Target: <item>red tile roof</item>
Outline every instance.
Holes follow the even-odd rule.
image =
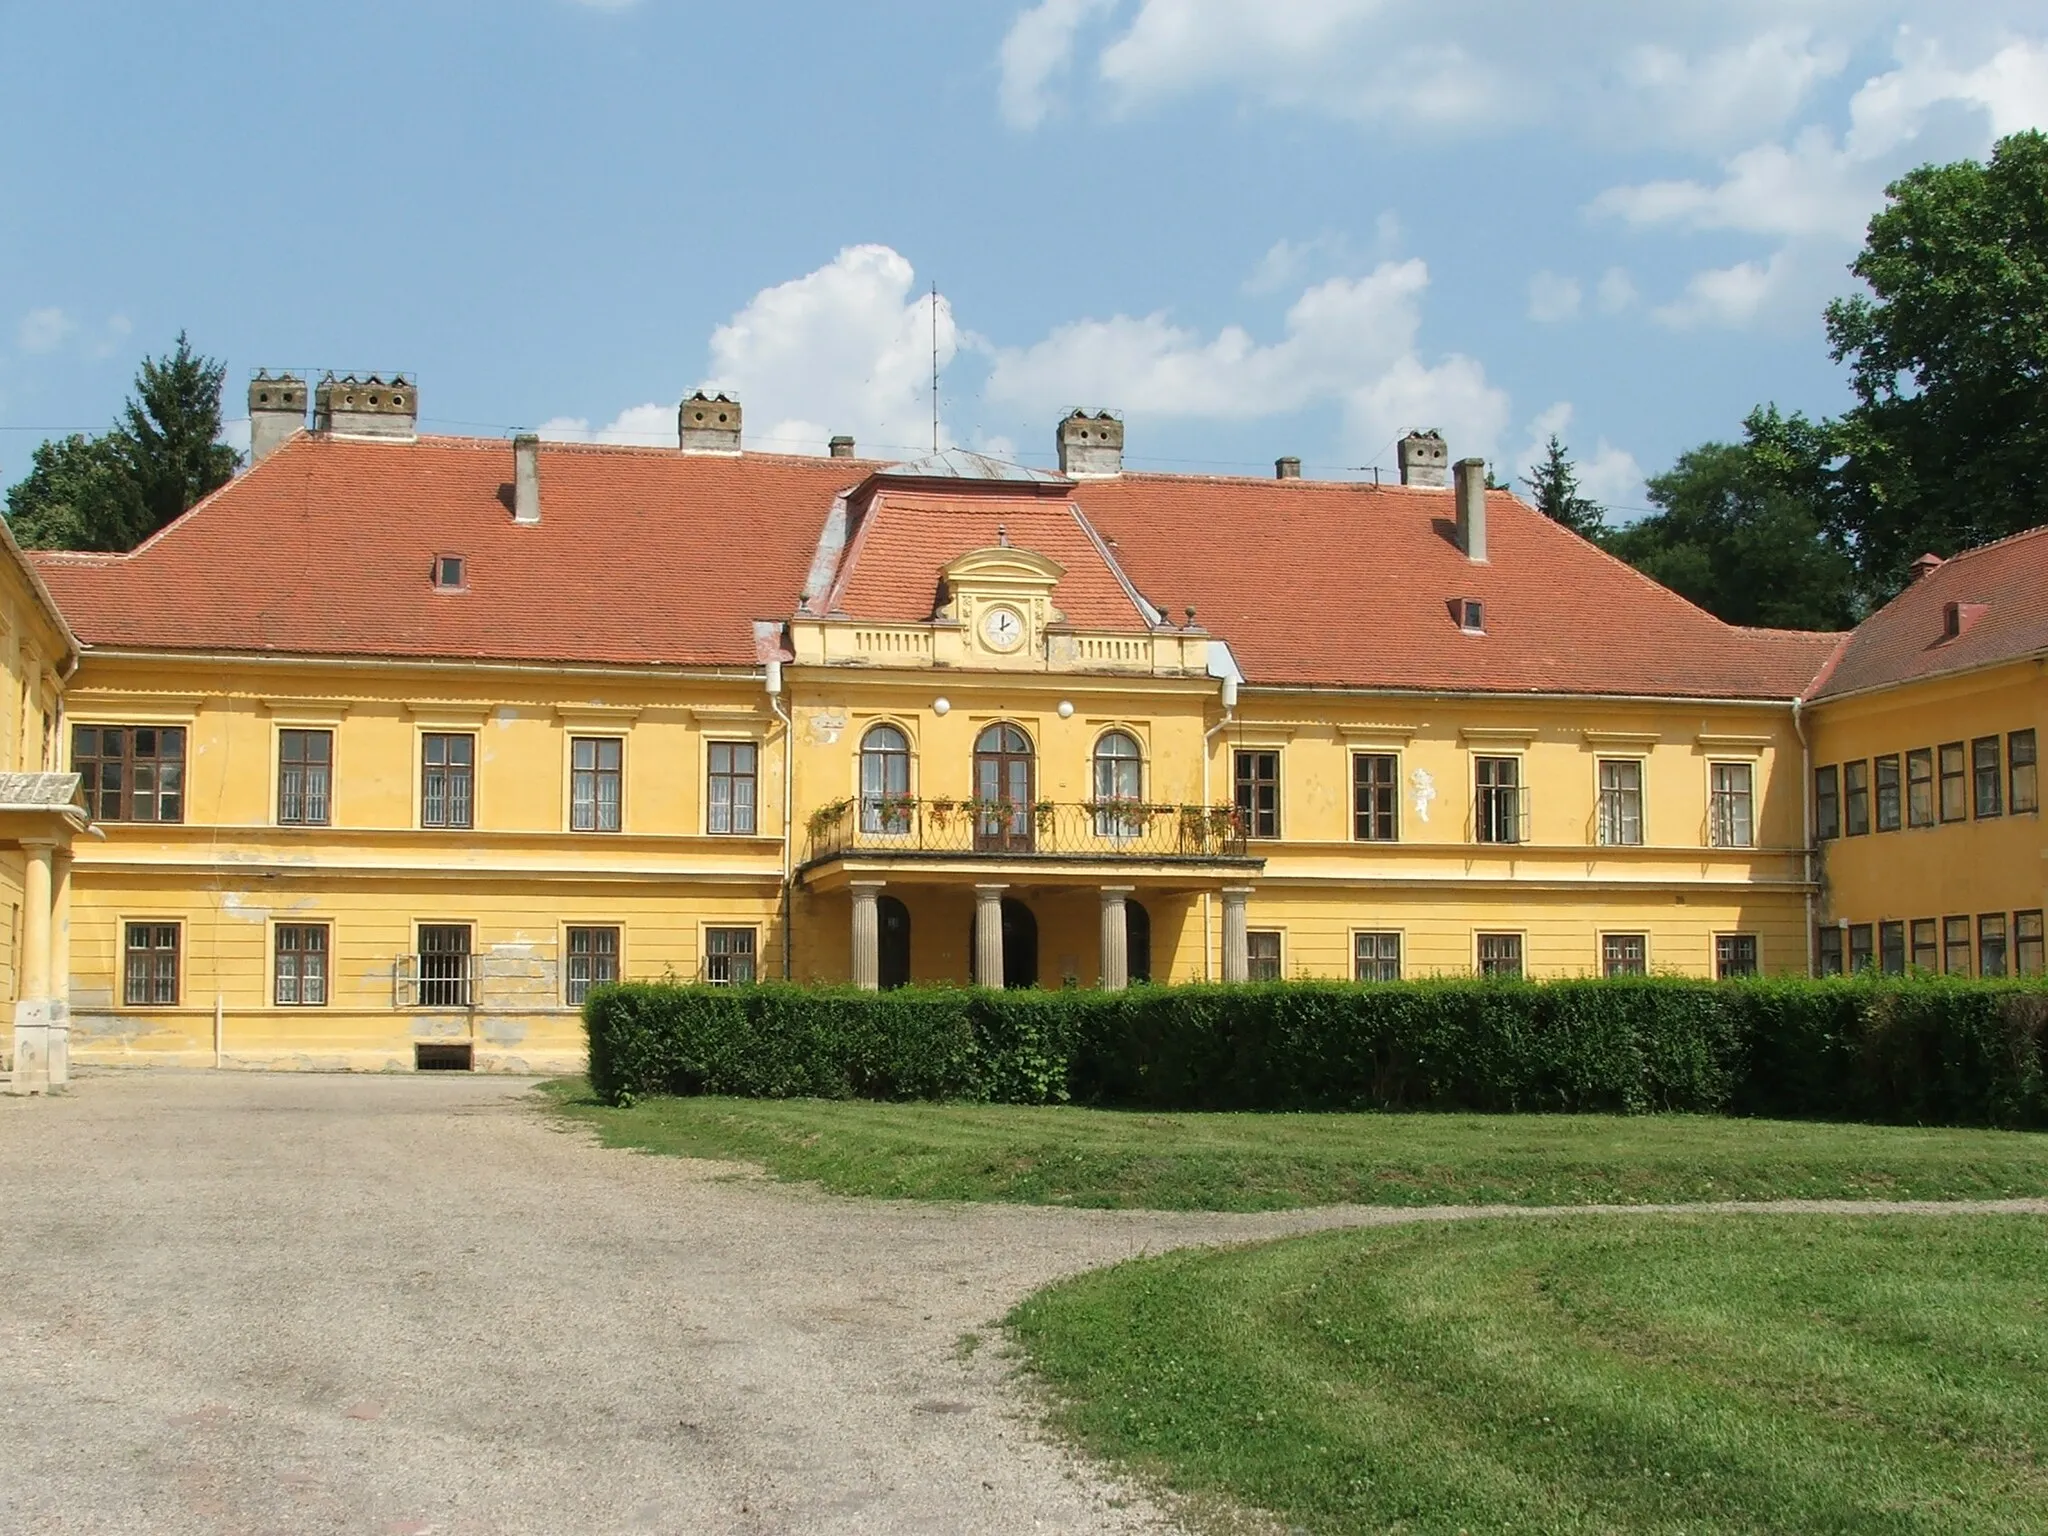
[[[755,622],[794,615],[835,502],[881,466],[791,455],[685,456],[678,451],[548,444],[540,448],[542,523],[518,527],[510,516],[513,449],[501,440],[426,438],[406,445],[301,435],[126,557],[37,553],[34,562],[87,646],[633,664],[756,666]],[[1488,497],[1490,564],[1469,563],[1451,540],[1452,492],[1335,483],[1133,474],[1053,489],[877,481],[875,513],[838,560],[840,606],[849,616],[912,621],[930,616],[943,564],[1006,534],[1067,568],[1053,599],[1075,625],[1140,629],[1146,619],[1118,578],[1118,568],[1175,623],[1189,604],[1206,630],[1229,643],[1249,682],[1433,690],[1792,698],[1811,683],[1840,637],[1732,628],[1500,492]],[[465,558],[465,591],[435,592],[428,571],[441,553]],[[1448,605],[1460,597],[1485,603],[1485,635],[1462,635]]]
[[[1967,551],[1935,566],[1856,630],[1810,691],[1810,698],[1819,699],[2048,653],[2048,525]],[[1961,605],[1965,626],[1954,639],[1946,638],[1946,610],[1951,603]]]

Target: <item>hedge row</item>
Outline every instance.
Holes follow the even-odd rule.
[[[1381,1109],[1608,1112],[1677,1111],[1938,1124],[2048,1128],[2048,987],[2034,983],[1914,978],[1713,982],[1652,978],[1527,983],[1453,979],[1366,985],[1298,982],[1243,986],[1138,987],[1122,993],[909,989],[884,994],[772,984],[733,988],[637,983],[595,990],[585,1009],[592,1086],[609,1103],[655,1094],[1085,1103],[1128,1108],[1266,1110]]]

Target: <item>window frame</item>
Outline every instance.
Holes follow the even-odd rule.
[[[1246,978],[1248,983],[1281,981],[1285,979],[1286,941],[1285,930],[1280,928],[1257,928],[1246,930]],[[1260,953],[1266,940],[1271,940],[1272,955],[1268,957]],[[1271,972],[1270,976],[1259,973],[1269,965]]]
[[[1872,757],[1873,830],[1879,834],[1902,830],[1904,815],[1904,790],[1902,764],[1899,753],[1891,753]]]
[[[1396,751],[1354,750],[1351,755],[1352,813],[1352,837],[1354,841],[1383,843],[1400,841],[1400,756]],[[1378,776],[1380,768],[1386,770],[1383,782]]]
[[[1977,914],[1977,975],[1984,979],[2002,978],[2010,973],[2010,929],[2008,915],[2003,912]]]
[[[1972,820],[1997,819],[2004,814],[2004,774],[2003,739],[1994,734],[1972,739],[1970,746],[1971,794]],[[1990,761],[1985,761],[1987,747]]]
[[[330,1006],[332,996],[333,964],[332,922],[327,920],[296,920],[273,923],[271,952],[272,1002],[273,1007],[298,1009]],[[308,958],[318,958],[318,998],[307,998]],[[286,998],[285,962],[288,955],[295,960],[292,989],[297,995]],[[305,937],[319,934],[319,942],[309,947]]]
[[[1859,975],[1876,970],[1876,927],[1874,923],[1849,923],[1847,930],[1847,969],[1849,975]]]
[[[97,822],[142,825],[183,825],[186,820],[186,803],[189,798],[190,726],[183,724],[73,721],[69,745],[71,771],[79,774],[88,814]],[[148,766],[154,787],[147,792],[153,813],[146,818],[134,815],[137,768]],[[111,815],[106,810],[105,768],[110,762],[120,765],[120,785],[111,793],[117,797],[117,810]],[[160,814],[167,793],[161,785],[167,765],[175,775],[175,788],[167,792],[175,802],[175,815]],[[122,752],[110,758],[100,750],[109,731],[122,733]],[[135,749],[135,739],[139,733],[150,733],[158,743],[156,750],[144,756]],[[80,743],[87,732],[92,733],[92,752],[80,752]],[[162,747],[173,738],[179,748],[174,756],[167,756]]]
[[[1816,966],[1819,977],[1841,976],[1846,973],[1845,929],[1835,922],[1820,925],[1816,937]]]
[[[1759,936],[1754,933],[1730,932],[1714,935],[1714,972],[1716,980],[1731,980],[1760,975],[1762,971],[1762,950]],[[1731,964],[1731,955],[1739,956],[1743,945],[1747,946],[1747,961]]]
[[[1517,930],[1475,930],[1473,955],[1474,975],[1482,978],[1520,980],[1527,977],[1526,934]],[[1490,957],[1486,952],[1490,943],[1498,952]]]
[[[177,1008],[183,1004],[183,952],[184,922],[178,918],[141,917],[122,919],[122,1008],[127,1009]],[[156,996],[163,983],[162,959],[158,959],[154,969],[145,971],[142,978],[144,991],[150,995],[137,997],[136,958],[138,954],[146,956],[168,956],[169,997]],[[144,944],[137,946],[136,935],[140,932],[151,936]],[[170,935],[168,944],[157,942],[165,934]]]
[[[759,835],[761,749],[759,741],[743,738],[721,738],[705,740],[705,825],[707,836],[753,837]],[[745,772],[737,766],[743,753],[749,762]],[[727,767],[722,771],[718,765],[720,753],[726,754]],[[725,786],[725,799],[721,807],[718,790],[721,783]],[[722,808],[727,825],[718,826]],[[743,785],[748,787],[743,801],[740,791]]]
[[[1649,934],[1645,931],[1603,931],[1599,936],[1600,975],[1607,978],[1630,976],[1647,976],[1649,972]],[[1617,957],[1612,948],[1617,944],[1626,945],[1632,940],[1638,952],[1632,966],[1627,954]]]
[[[1905,755],[1906,789],[1906,824],[1909,829],[1936,826],[1937,799],[1935,785],[1934,748],[1918,748],[1909,750]]]
[[[1233,800],[1246,838],[1261,840],[1279,840],[1282,834],[1283,799],[1282,794],[1283,753],[1279,747],[1240,747],[1233,747]],[[1258,772],[1260,759],[1271,759],[1271,775]],[[1258,804],[1261,791],[1267,792],[1270,804]]]
[[[1114,841],[1125,841],[1142,834],[1142,823],[1132,815],[1132,808],[1143,805],[1146,768],[1144,745],[1135,731],[1116,725],[1100,732],[1091,746],[1089,760],[1091,799],[1095,836]],[[1128,753],[1110,749],[1118,741],[1131,748]]]
[[[1879,974],[1902,977],[1906,973],[1908,960],[1906,924],[1904,920],[1882,920],[1878,923],[1877,948]]]
[[[1910,964],[1913,969],[1937,975],[1940,968],[1940,920],[1933,918],[1911,919],[1909,934],[1909,948]]]
[[[1708,764],[1708,847],[1751,850],[1756,847],[1756,793],[1757,763],[1752,759],[1711,759]],[[1740,808],[1742,821],[1741,836],[1735,836],[1733,827],[1724,837],[1723,808]],[[1717,781],[1724,773],[1732,774],[1738,770],[1743,776],[1743,788],[1739,791],[1719,787]]]
[[[569,800],[568,831],[596,835],[615,835],[624,831],[624,757],[626,740],[623,734],[612,732],[585,732],[569,736]],[[615,750],[616,764],[607,767],[603,760],[607,745]],[[587,768],[577,761],[585,747],[590,748],[591,764]],[[604,792],[608,784],[612,790],[608,808]],[[609,808],[611,825],[606,825],[605,809]]]
[[[1854,759],[1843,763],[1843,835],[1848,838],[1868,835],[1871,829],[1870,767],[1868,759]]]
[[[703,930],[702,951],[702,978],[706,985],[750,985],[760,979],[760,931],[758,925],[722,924],[706,924]],[[732,975],[732,962],[736,959],[744,960],[744,974]],[[743,935],[745,939],[744,945],[737,948],[729,947],[732,941]]]
[[[1352,934],[1352,972],[1354,981],[1379,983],[1402,980],[1405,939],[1403,931],[1396,929],[1353,929]],[[1390,964],[1392,968],[1391,975],[1383,974],[1365,975],[1367,967],[1382,968]],[[1365,942],[1371,940],[1376,953],[1369,957],[1361,952]],[[1391,954],[1385,952],[1390,946]]]
[[[2029,727],[2007,733],[2007,814],[2037,814],[2040,807],[2039,788],[2038,738],[2034,728]],[[2024,769],[2024,794],[2022,790],[2022,769]],[[2020,760],[2023,746],[2026,758]]]
[[[334,824],[333,794],[334,790],[335,730],[328,726],[284,725],[276,729],[276,755],[277,785],[274,809],[278,826],[330,827]],[[323,738],[325,755],[319,761],[301,755],[297,763],[303,781],[298,791],[302,812],[296,815],[288,814],[289,780],[293,764],[287,757],[287,746],[296,741],[303,746],[315,738]],[[314,798],[313,784],[317,773],[320,814],[316,816],[306,812],[303,807]]]
[[[1522,846],[1529,841],[1529,808],[1523,754],[1473,753],[1470,781],[1472,792],[1472,840],[1476,843],[1505,846]],[[1508,772],[1505,780],[1499,776],[1503,768]]]
[[[1596,760],[1596,842],[1601,847],[1640,847],[1645,845],[1647,815],[1646,798],[1647,763],[1643,757],[1606,756]],[[1606,781],[1610,769],[1632,769],[1635,780],[1633,787],[1610,787]],[[1633,800],[1634,836],[1628,836],[1629,800]],[[1610,812],[1611,800],[1615,808]]]
[[[913,755],[910,732],[893,719],[870,722],[862,732],[856,752],[856,787],[861,832],[873,835],[904,835],[911,830],[910,813],[897,806],[912,797]],[[878,784],[870,785],[869,764],[875,764]],[[884,735],[893,737],[900,746],[877,742]],[[707,812],[710,757],[707,752]],[[891,782],[900,768],[900,786]]]
[[[1815,829],[1817,842],[1838,839],[1842,834],[1840,776],[1839,765],[1831,764],[1815,768],[1814,773]]]
[[[416,808],[420,829],[434,831],[473,831],[477,825],[479,733],[473,730],[420,730],[417,757],[420,774]],[[451,819],[448,808],[451,803],[450,786],[460,783],[465,787],[463,820]],[[443,810],[439,819],[429,818],[430,793],[436,776],[439,780]],[[459,764],[448,759],[446,743],[459,742],[467,743],[468,760]],[[429,754],[436,742],[442,744],[443,760],[438,763],[430,761]]]
[[[2044,922],[2044,910],[2038,908],[2014,911],[2010,944],[2012,965],[2010,973],[2016,977],[2035,978],[2048,974],[2048,922]]]
[[[475,1008],[476,923],[465,920],[429,921],[420,919],[413,922],[414,1008],[438,1011],[466,1011]],[[459,957],[463,962],[455,975],[428,977],[426,960],[430,954],[439,957]],[[461,933],[463,947],[427,949],[426,936],[430,931],[446,934]],[[428,995],[430,985],[438,989],[431,1001]]]
[[[1968,977],[1973,974],[1974,951],[1972,919],[1966,914],[1950,914],[1942,917],[1943,975]]]
[[[581,1009],[592,987],[617,983],[623,977],[623,924],[576,923],[563,925],[561,977],[564,1006]],[[589,946],[579,955],[577,948],[578,936],[593,938],[607,934],[610,939],[609,952]],[[599,976],[596,972],[606,968],[603,963],[608,960],[610,974]],[[579,959],[583,974],[577,975]]]
[[[1939,824],[1954,824],[1969,820],[1970,794],[1970,762],[1967,742],[1957,741],[1939,744],[1937,748],[1937,812]],[[1955,810],[1951,815],[1950,790],[1953,784],[1955,792]],[[1955,767],[1950,767],[1952,753]]]

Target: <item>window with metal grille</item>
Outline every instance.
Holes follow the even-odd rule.
[[[1478,842],[1512,844],[1524,841],[1526,808],[1520,780],[1520,758],[1482,756],[1475,758],[1474,836]]]
[[[620,930],[614,926],[600,927],[570,927],[567,932],[568,950],[565,977],[565,1001],[571,1006],[582,1006],[592,987],[618,982],[619,978]]]
[[[108,726],[75,726],[71,767],[80,775],[84,806],[93,819],[109,822],[182,823],[186,736],[184,727]]]
[[[1875,827],[1879,833],[1899,830],[1901,826],[1902,804],[1901,763],[1896,753],[1877,757],[1873,760],[1875,787]]]
[[[126,1006],[176,1006],[180,999],[180,951],[181,929],[178,923],[133,922],[125,925],[125,957],[124,1002]]]
[[[1398,758],[1394,754],[1358,753],[1353,755],[1354,837],[1359,840],[1392,841],[1398,838]]]
[[[1985,978],[2004,977],[2007,969],[2007,921],[2004,913],[1980,914],[1978,918],[1978,975]]]
[[[471,927],[466,924],[421,924],[418,930],[419,950],[417,957],[417,1001],[419,1006],[434,1008],[466,1008],[472,1005],[472,972]]]
[[[1642,934],[1607,934],[1602,937],[1602,958],[1603,974],[1610,977],[1645,975],[1647,970],[1647,936]]]
[[[1975,739],[1971,744],[1974,780],[1973,810],[1976,818],[1986,819],[2002,815],[2003,788],[2001,766],[2001,740],[1996,736]]]
[[[1874,969],[1874,944],[1875,930],[1872,924],[1852,924],[1848,930],[1850,971],[1859,974]]]
[[[1598,842],[1610,846],[1637,846],[1643,843],[1643,764],[1635,759],[1602,760],[1598,766]]]
[[[757,826],[758,746],[751,742],[711,742],[707,748],[708,774],[708,832],[722,835],[755,835]]]
[[[2014,814],[2030,813],[2039,810],[2037,747],[2036,733],[2033,728],[2010,733],[2008,737],[2009,809]]]
[[[1879,964],[1884,974],[1897,976],[1906,973],[1906,933],[1904,921],[1884,921],[1879,926]]]
[[[572,737],[571,829],[578,831],[617,832],[621,827],[623,740],[613,737]]]
[[[1479,971],[1484,977],[1519,978],[1522,974],[1522,936],[1517,933],[1479,933],[1476,946]]]
[[[1710,845],[1717,847],[1749,847],[1754,845],[1753,796],[1754,768],[1747,762],[1723,762],[1710,765]]]
[[[1927,827],[1935,824],[1933,751],[1925,748],[1909,751],[1906,755],[1907,791],[1907,822],[1910,827]]]
[[[1917,919],[1911,923],[1911,963],[1916,969],[1932,973],[1938,970],[1940,961],[1937,923],[1932,919]]]
[[[1252,930],[1247,933],[1247,978],[1254,982],[1269,982],[1282,980],[1282,934],[1276,930]]]
[[[1945,974],[1963,976],[1970,975],[1971,937],[1971,923],[1968,916],[1948,916],[1943,919],[1943,970]]]
[[[1815,769],[1815,789],[1816,833],[1818,839],[1827,840],[1839,837],[1841,833],[1839,771],[1837,766],[1829,765]]]
[[[1716,974],[1719,979],[1733,979],[1757,975],[1759,967],[1759,947],[1756,935],[1732,934],[1716,936]]]
[[[1867,835],[1870,830],[1870,816],[1867,760],[1857,760],[1844,764],[1845,834],[1849,836]]]
[[[2014,913],[2014,948],[2015,974],[2024,977],[2039,977],[2048,971],[2044,954],[2044,912],[2038,909]]]
[[[756,980],[756,929],[749,927],[719,927],[706,929],[705,964],[705,979],[714,984],[733,984],[748,983]]]
[[[1964,742],[1941,744],[1938,749],[1939,769],[1939,818],[1944,823],[1964,821],[1968,814],[1968,786],[1966,748]]]
[[[422,736],[422,783],[421,826],[432,828],[467,829],[474,825],[475,736],[468,734],[427,733]]]
[[[1354,938],[1355,979],[1359,981],[1397,981],[1401,979],[1401,935],[1397,932],[1358,932]]]
[[[279,731],[278,821],[286,825],[325,825],[329,823],[333,732],[326,730],[286,729]]]
[[[1255,838],[1278,838],[1280,810],[1279,752],[1275,750],[1238,750],[1234,758],[1235,803],[1246,835]]]
[[[328,1003],[329,951],[329,924],[280,925],[275,929],[274,1000],[277,1006],[324,1006]]]
[[[1817,950],[1819,973],[1822,977],[1842,975],[1844,970],[1844,934],[1838,926],[1828,925],[1819,929],[1817,936]]]

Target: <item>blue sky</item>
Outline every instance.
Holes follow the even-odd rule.
[[[1641,479],[1765,400],[1825,412],[1844,398],[1818,318],[1889,178],[1917,162],[1985,153],[1995,134],[2048,121],[2048,22],[2034,3],[1557,0],[1543,7],[1461,0],[1049,0],[1038,3],[692,4],[679,0],[354,0],[324,5],[0,0],[0,481],[18,479],[41,432],[102,429],[145,351],[161,351],[181,328],[230,365],[230,415],[253,368],[415,370],[427,430],[673,441],[675,401],[705,382],[741,395],[753,447],[815,452],[842,430],[878,454],[929,446],[930,283],[938,283],[945,438],[1043,463],[1066,407],[1121,410],[1132,465],[1258,473],[1283,453],[1330,477],[1384,463],[1401,429],[1431,425],[1510,472],[1556,427],[1621,516],[1642,503]]]

